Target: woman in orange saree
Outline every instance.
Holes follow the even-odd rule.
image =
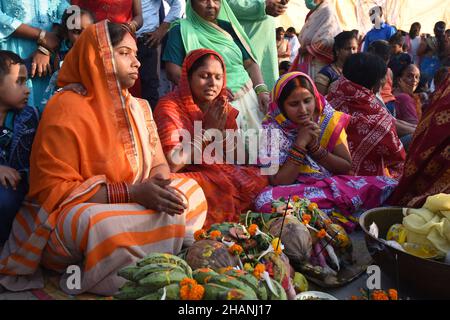
[[[136,81],[139,63],[136,57],[136,42],[124,26],[103,21],[86,29],[68,55],[60,72],[58,85],[64,86],[70,83],[80,83],[88,90],[85,97],[69,91],[57,93],[49,102],[41,120],[32,149],[28,201],[17,214],[10,237],[0,255],[0,285],[12,291],[43,287],[40,266],[62,273],[61,289],[70,294],[88,292],[105,295],[113,295],[125,280],[117,276],[117,271],[152,252],[178,253],[182,246],[193,242],[193,233],[203,225],[206,214],[206,202],[202,190],[194,180],[183,177],[170,176],[170,170],[165,159],[149,105],[146,101],[133,98],[127,91]],[[81,270],[81,286],[72,290],[65,281],[67,266],[78,265]]]
[[[238,221],[240,213],[250,209],[255,196],[268,184],[267,178],[260,175],[257,167],[243,165],[208,163],[202,158],[198,164],[191,161],[175,161],[182,144],[180,138],[186,134],[195,138],[195,127],[197,123],[202,125],[203,129],[238,130],[236,119],[238,112],[227,102],[225,65],[222,58],[217,52],[207,49],[199,49],[191,52],[185,59],[182,69],[182,74],[179,87],[176,91],[167,95],[160,100],[155,110],[155,119],[164,152],[173,171],[182,173],[182,175],[196,180],[205,192],[208,204],[208,212],[205,225],[227,221]],[[198,147],[204,151],[209,147],[203,138]],[[193,147],[186,159],[191,160],[195,152]],[[223,151],[227,152],[225,146]]]

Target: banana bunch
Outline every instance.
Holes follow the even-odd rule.
[[[279,282],[269,278],[270,284],[266,281],[258,279],[252,274],[243,271],[231,269],[219,273],[209,268],[203,268],[193,271],[186,261],[174,255],[158,253],[152,253],[140,260],[134,265],[125,267],[118,272],[119,276],[125,278],[127,281],[119,290],[115,296],[116,299],[131,300],[180,300],[180,282],[187,278],[195,279],[204,289],[203,300],[286,300],[286,293]]]
[[[128,266],[118,271],[118,275],[128,280],[119,290],[114,298],[127,300],[142,299],[164,299],[168,300],[173,299],[179,299],[179,283],[185,278],[192,278],[192,270],[188,264],[182,259],[174,255],[163,253],[152,253],[137,262],[136,265]]]
[[[201,268],[203,269],[198,269],[193,272],[193,277],[198,283],[203,285],[205,289],[204,300],[286,300],[286,294],[280,283],[270,278],[272,290],[271,289],[266,281],[260,280],[251,274],[246,272],[233,269],[218,273],[211,269],[207,268]]]

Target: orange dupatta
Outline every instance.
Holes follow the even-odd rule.
[[[149,176],[151,161],[158,138],[148,103],[142,100],[137,100],[130,96],[127,90],[121,90],[115,72],[112,47],[107,28],[107,20],[87,28],[66,57],[58,79],[58,85],[62,87],[70,83],[81,83],[88,91],[87,97],[70,92],[62,92],[55,95],[48,103],[42,117],[33,145],[30,164],[30,189],[28,198],[38,204],[26,206],[18,213],[16,220],[23,225],[21,221],[32,219],[33,225],[28,224],[23,228],[26,232],[11,236],[19,246],[8,254],[3,251],[0,263],[0,272],[6,274],[31,274],[38,268],[40,257],[60,214],[67,211],[74,206],[87,201],[99,190],[101,184],[120,181],[135,182]]]

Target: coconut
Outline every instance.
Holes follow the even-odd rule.
[[[221,268],[225,268],[230,266],[234,267],[239,265],[239,261],[238,257],[233,255],[229,253],[227,246],[221,242],[208,239],[195,242],[188,250],[186,256],[186,261],[193,270],[201,268],[210,268],[216,271]]]
[[[283,252],[287,255],[290,261],[295,266],[310,260],[312,245],[312,239],[309,231],[306,226],[302,223],[294,216],[288,215],[285,219],[284,225],[281,237],[281,241],[284,246]],[[268,229],[270,234],[276,237],[279,236],[283,220],[283,217],[272,219],[269,223]]]

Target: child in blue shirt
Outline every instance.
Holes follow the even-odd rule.
[[[27,78],[27,70],[23,60],[13,52],[0,50],[0,245],[8,239],[13,220],[28,190],[28,181],[29,161],[33,139],[38,126],[39,114],[37,109],[27,106],[30,91],[26,84]]]

